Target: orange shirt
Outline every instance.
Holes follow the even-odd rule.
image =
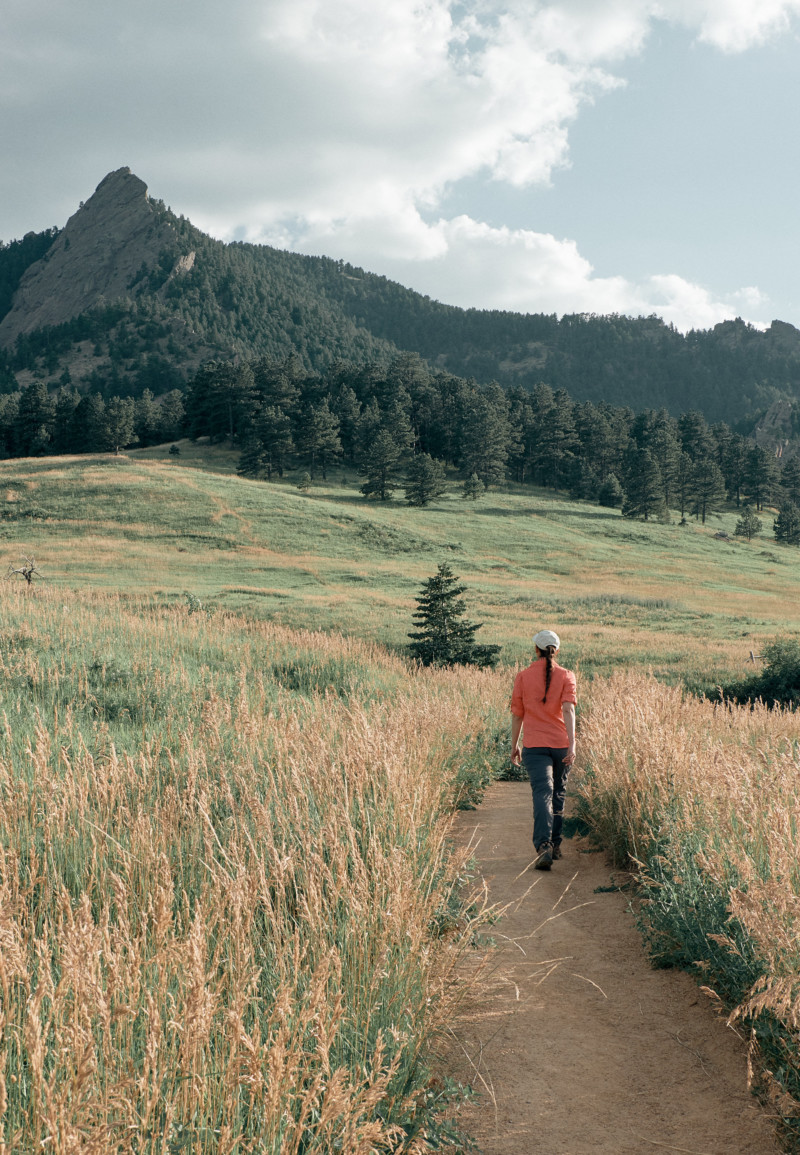
[[[546,659],[535,660],[515,677],[511,703],[511,713],[523,719],[522,730],[524,747],[544,746],[558,749],[568,747],[568,738],[562,712],[562,703],[576,704],[576,679],[573,673],[554,662],[546,702],[542,702],[545,691]]]

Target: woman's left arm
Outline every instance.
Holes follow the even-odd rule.
[[[523,718],[516,715],[512,715],[511,746],[511,760],[515,765],[519,765],[521,761],[521,753],[519,745],[519,739],[522,726]]]

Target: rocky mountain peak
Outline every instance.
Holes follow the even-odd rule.
[[[100,183],[94,193],[70,219],[45,256],[30,267],[21,280],[12,308],[0,324],[0,346],[11,346],[18,336],[46,326],[61,324],[100,304],[131,295],[131,287],[141,266],[154,267],[164,247],[174,241],[174,231],[150,200],[145,183],[126,167],[109,173]]]

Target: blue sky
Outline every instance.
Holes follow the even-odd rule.
[[[251,240],[347,259],[449,303],[524,311],[658,313],[684,330],[738,315],[761,325],[776,317],[800,325],[798,197],[800,178],[800,0],[443,0],[150,0],[123,7],[100,0],[6,0],[0,58],[0,237],[7,240],[66,220],[109,170],[128,164],[170,206],[216,236]]]

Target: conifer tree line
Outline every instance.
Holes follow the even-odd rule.
[[[207,436],[213,441],[229,439],[241,446],[240,474],[267,480],[299,467],[324,480],[332,462],[358,468],[364,477],[362,491],[366,497],[387,501],[399,487],[411,504],[425,505],[444,490],[446,469],[459,471],[465,496],[476,498],[487,489],[510,481],[532,484],[610,507],[621,506],[624,515],[648,520],[664,517],[669,509],[704,520],[729,500],[761,510],[767,505],[800,504],[800,462],[792,458],[781,465],[771,453],[721,422],[711,425],[695,410],[674,418],[667,412],[572,401],[567,392],[542,383],[531,388],[485,385],[430,368],[415,354],[402,354],[388,365],[337,363],[326,375],[308,374],[297,359],[207,365],[196,375],[187,393],[187,431],[191,437]]]
[[[230,443],[240,450],[239,474],[269,480],[298,469],[323,480],[334,463],[360,470],[364,497],[387,501],[400,489],[410,504],[426,505],[443,492],[447,476],[456,471],[465,497],[477,499],[486,489],[512,482],[546,487],[569,496],[620,509],[624,515],[645,520],[664,518],[668,509],[704,521],[726,501],[752,506],[755,514],[768,506],[781,507],[776,531],[783,540],[795,540],[793,509],[800,508],[800,461],[790,457],[784,462],[722,422],[711,424],[696,410],[674,418],[664,409],[639,411],[604,403],[574,402],[565,390],[542,383],[530,388],[483,384],[429,367],[417,354],[406,353],[387,364],[337,362],[325,373],[308,372],[299,358],[207,362],[183,390],[171,389],[157,397],[147,388],[139,398],[109,395],[109,391],[81,393],[66,383],[54,394],[39,380],[19,392],[0,395],[0,453],[6,457],[111,451],[124,447],[158,444],[185,436]]]
[[[178,389],[171,390],[156,398],[148,388],[137,398],[92,392],[83,393],[67,384],[52,394],[42,381],[34,381],[22,391],[0,395],[0,458],[108,452],[136,445],[145,446],[159,444],[183,437],[186,421],[184,393]]]

